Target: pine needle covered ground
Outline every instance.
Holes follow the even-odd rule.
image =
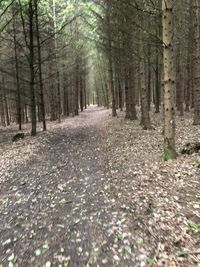
[[[60,124],[49,123],[49,132],[42,133],[33,138],[26,134],[30,128],[25,129],[25,138],[12,144],[12,137],[16,131],[12,127],[5,132],[1,128],[0,168],[0,266],[47,266],[175,266],[185,267],[198,266],[200,258],[200,155],[196,154],[188,156],[184,155],[179,156],[177,160],[165,162],[161,159],[163,145],[162,124],[161,115],[155,115],[153,123],[155,130],[151,131],[143,131],[138,121],[132,122],[124,120],[124,112],[120,113],[117,118],[111,118],[109,111],[92,107],[79,117],[66,119]],[[177,150],[180,151],[186,143],[199,141],[200,129],[196,126],[192,126],[192,114],[187,114],[183,120],[177,116]]]

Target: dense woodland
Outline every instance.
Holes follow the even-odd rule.
[[[60,121],[65,116],[75,116],[92,102],[112,109],[112,115],[116,117],[118,109],[126,111],[126,118],[132,120],[140,119],[143,129],[153,129],[151,122],[150,110],[154,109],[155,113],[164,111],[164,125],[166,157],[176,157],[175,146],[175,130],[174,113],[176,112],[182,117],[186,111],[194,110],[194,124],[198,125],[200,121],[200,102],[199,67],[200,49],[199,45],[200,33],[200,17],[199,4],[197,0],[163,1],[67,1],[39,1],[35,0],[27,1],[1,1],[0,69],[1,77],[1,125],[7,126],[14,122],[19,124],[20,131],[23,124],[32,121],[32,135],[36,135],[36,127],[37,121],[43,121],[43,130],[46,130],[46,119]],[[141,109],[141,115],[138,114]]]
[[[0,245],[0,266],[19,267],[144,267],[148,266],[169,267],[199,267],[200,261],[200,138],[200,0],[0,0]]]

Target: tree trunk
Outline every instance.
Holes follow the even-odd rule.
[[[164,67],[164,154],[163,156],[164,160],[173,159],[177,157],[177,154],[175,148],[175,121],[174,117],[175,111],[174,99],[175,79],[174,63],[173,46],[173,8],[174,0],[162,0],[162,8],[163,14],[162,18],[163,30],[163,34],[164,56],[163,61]]]
[[[79,98],[78,100],[79,96],[78,98],[79,90],[79,70],[78,55],[76,59],[75,75],[75,83],[74,98],[74,115],[77,116],[79,115]]]
[[[147,93],[148,107],[149,112],[151,108],[151,96],[152,98],[151,89],[151,44],[148,44],[148,73],[147,88]]]
[[[193,124],[196,125],[200,125],[200,15],[199,8],[200,8],[198,0],[193,0],[193,6],[195,14],[195,44],[194,67],[194,120]]]
[[[6,126],[5,118],[4,103],[3,91],[0,85],[0,111],[1,119],[1,123],[5,128]]]
[[[112,115],[113,117],[117,116],[116,107],[115,91],[114,84],[113,67],[112,51],[112,47],[111,30],[111,17],[110,19],[111,5],[110,0],[107,3],[107,15],[106,13],[107,19],[107,30],[108,46],[107,50],[108,56],[108,70],[109,82],[109,86],[111,91],[112,101]]]
[[[39,77],[40,96],[39,101],[40,99],[40,106],[42,119],[43,125],[43,131],[46,131],[46,127],[45,110],[43,88],[42,71],[41,53],[40,38],[39,22],[38,19],[38,0],[34,0],[35,11],[36,27],[36,33],[37,43],[38,59]]]
[[[31,135],[34,136],[36,135],[36,108],[35,99],[34,80],[34,50],[33,31],[33,16],[34,14],[33,9],[33,5],[32,0],[29,0],[29,38],[30,42],[29,47],[29,58],[30,76],[30,87],[31,105],[31,122],[32,124]]]
[[[140,73],[141,91],[141,125],[142,125],[144,130],[152,129],[151,123],[150,120],[149,112],[148,97],[148,92],[146,84],[145,67],[144,54],[144,50],[142,38],[143,38],[141,33],[140,36],[141,41],[140,46]]]
[[[157,48],[156,55],[156,62],[155,77],[155,113],[159,113],[160,111],[160,92],[161,90],[160,81],[159,62],[159,53]]]
[[[129,81],[130,97],[130,120],[137,120],[136,104],[135,97],[135,85],[134,81],[135,75],[133,66],[130,66],[129,71]]]
[[[55,50],[55,59],[56,71],[57,87],[57,107],[58,123],[62,122],[61,121],[61,101],[60,84],[60,76],[58,62],[57,52],[58,52],[57,35],[56,33],[57,29],[57,25],[56,8],[56,2],[57,1],[53,0],[53,14],[54,30],[54,34]]]
[[[84,109],[84,105],[83,92],[83,84],[82,77],[80,77],[80,108],[82,113]]]
[[[15,66],[15,74],[16,80],[17,98],[17,121],[19,125],[19,129],[21,132],[22,128],[22,122],[21,105],[21,95],[20,88],[19,75],[19,71],[18,56],[17,51],[16,28],[16,22],[14,14],[14,5],[12,9],[13,19],[13,34],[14,48]]]
[[[3,75],[2,80],[2,89],[3,97],[2,102],[4,99],[5,111],[6,123],[8,127],[10,125],[10,121],[9,114],[8,105],[6,93],[6,87],[4,77]]]

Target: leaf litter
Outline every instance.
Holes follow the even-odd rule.
[[[200,156],[196,154],[190,156],[182,155],[175,161],[164,162],[161,160],[163,136],[162,137],[161,115],[154,115],[154,125],[155,131],[143,131],[138,122],[132,122],[124,120],[124,113],[119,113],[118,117],[113,119],[110,115],[110,111],[97,108],[91,108],[78,117],[66,119],[60,124],[50,123],[48,132],[39,134],[35,139],[26,134],[26,138],[15,143],[10,142],[11,130],[1,143],[0,172],[0,234],[1,238],[0,263],[4,266],[118,266],[198,266],[200,259],[199,249],[200,245],[199,235],[200,211],[199,207],[200,201],[199,189],[200,181]],[[200,129],[192,124],[191,114],[187,114],[184,121],[177,117],[177,147],[179,152],[187,142],[199,141]],[[28,132],[28,127],[24,130]]]
[[[104,145],[105,153],[110,161],[109,167],[110,177],[106,185],[106,189],[108,198],[117,200],[113,204],[116,209],[123,210],[126,214],[126,221],[131,233],[132,243],[137,256],[138,266],[199,266],[200,262],[200,239],[192,233],[190,219],[198,228],[200,221],[200,172],[199,168],[200,158],[200,154],[195,154],[191,156],[181,155],[177,160],[173,161],[163,162],[161,158],[163,137],[162,134],[161,115],[154,115],[154,122],[155,131],[142,131],[138,121],[134,122],[124,121],[124,114],[120,113],[116,119],[112,119],[107,125],[107,139]],[[186,143],[195,142],[199,142],[200,128],[192,125],[192,114],[187,114],[184,120],[177,116],[177,150],[180,151]]]

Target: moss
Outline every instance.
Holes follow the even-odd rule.
[[[176,149],[170,148],[165,148],[164,152],[162,156],[163,160],[166,161],[170,160],[171,159],[176,159],[178,155],[176,151],[174,150]]]

